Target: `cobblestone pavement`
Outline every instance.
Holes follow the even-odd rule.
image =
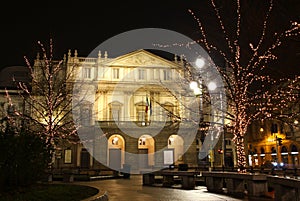
[[[246,199],[238,199],[230,197],[225,195],[209,193],[205,186],[198,186],[193,190],[183,190],[179,188],[170,188],[160,187],[142,186],[142,175],[131,175],[129,179],[110,179],[93,181],[85,182],[73,182],[77,184],[87,185],[98,188],[100,190],[99,194],[92,197],[83,201],[88,201],[92,200],[96,197],[107,192],[109,201],[235,201],[248,200]]]

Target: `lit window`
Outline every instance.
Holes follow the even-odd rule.
[[[163,76],[164,80],[171,80],[171,71],[169,70],[163,70],[163,74],[164,78]]]
[[[118,68],[114,68],[113,71],[113,79],[119,79],[119,69]]]
[[[168,145],[173,145],[175,139],[173,138],[175,137],[170,136],[168,140]]]
[[[160,79],[160,70],[159,69],[155,69],[155,79],[158,80]]]
[[[67,148],[64,152],[64,163],[71,163],[72,161],[72,150],[68,148],[68,150]]]
[[[147,138],[143,137],[139,139],[139,145],[146,145],[146,139]]]
[[[99,76],[100,78],[104,78],[105,76],[105,68],[103,67],[99,69]]]
[[[83,71],[83,78],[91,78],[91,68],[84,68]]]
[[[138,110],[137,113],[138,121],[140,122],[144,122],[145,120],[145,111],[143,110]]]
[[[144,80],[146,76],[145,75],[145,69],[139,69],[138,78],[140,80]]]
[[[112,145],[118,145],[119,138],[115,136],[112,140]]]
[[[121,104],[117,102],[112,102],[114,103],[110,103],[109,106],[109,117],[110,121],[114,121],[116,122],[120,121],[121,105]]]

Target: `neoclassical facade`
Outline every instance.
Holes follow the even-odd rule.
[[[76,65],[76,71],[74,78],[75,85],[74,89],[79,96],[79,106],[78,112],[79,116],[75,118],[81,126],[78,132],[80,137],[84,136],[83,145],[78,145],[77,152],[72,158],[78,167],[100,169],[104,166],[118,170],[122,169],[125,164],[129,164],[133,173],[148,169],[160,169],[171,164],[187,163],[191,166],[197,166],[197,149],[199,152],[199,146],[196,142],[198,126],[195,122],[197,113],[192,92],[188,91],[184,78],[183,61],[170,61],[144,50],[139,50],[114,58],[108,58],[107,53],[102,56],[100,52],[97,58],[80,58],[75,51],[74,57],[68,54],[68,69]],[[86,156],[84,151],[90,152],[90,157]]]
[[[79,57],[77,51],[69,52],[64,58],[62,64],[67,72],[62,76],[71,75],[66,81],[68,86],[73,88],[72,93],[67,95],[73,98],[71,112],[81,143],[69,143],[64,141],[57,146],[54,161],[55,170],[74,169],[91,173],[109,169],[118,170],[124,170],[129,164],[131,173],[139,173],[143,171],[151,171],[167,167],[171,165],[188,164],[189,167],[206,167],[211,166],[220,167],[228,162],[233,165],[236,158],[234,146],[230,143],[232,137],[229,131],[222,138],[219,133],[215,133],[217,142],[215,146],[210,148],[209,153],[207,149],[203,152],[203,141],[207,134],[199,126],[200,100],[189,87],[190,82],[187,70],[188,66],[181,57],[175,56],[173,60],[166,59],[151,52],[141,49],[111,59],[106,51],[100,53],[95,57]],[[208,114],[204,117],[204,122],[211,122],[210,108],[210,104],[203,102],[202,113]],[[41,61],[39,57],[34,62],[35,73],[40,73]],[[221,147],[227,149],[225,158],[217,152]],[[205,157],[199,158],[200,155]]]

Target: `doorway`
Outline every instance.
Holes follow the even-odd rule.
[[[110,148],[109,151],[109,167],[112,169],[117,170],[117,171],[121,169],[121,149],[115,148]]]
[[[147,169],[149,165],[148,162],[148,149],[139,149],[139,169]]]

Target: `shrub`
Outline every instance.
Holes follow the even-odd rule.
[[[23,131],[17,131],[8,127],[5,131],[0,131],[0,189],[3,190],[9,190],[9,189],[32,184],[41,179],[51,159],[50,150],[46,145],[43,139],[33,133],[29,131],[21,130]]]

